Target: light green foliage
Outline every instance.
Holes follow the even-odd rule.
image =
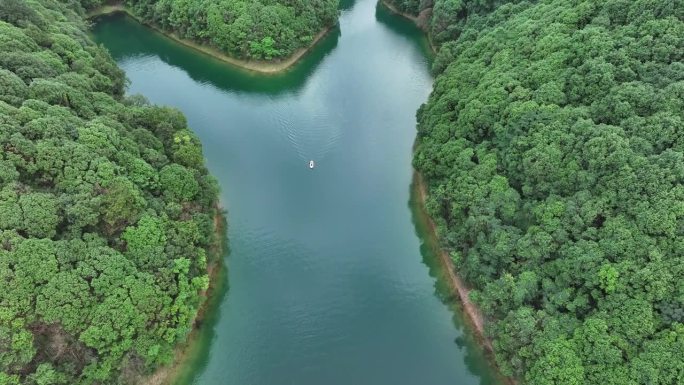
[[[266,60],[270,60],[276,57],[280,56],[280,51],[274,47],[275,43],[273,38],[269,36],[265,36],[261,41],[252,41],[250,44],[250,55],[258,58],[262,58]]]
[[[204,161],[201,150],[201,144],[199,140],[192,132],[185,130],[179,132],[174,135],[173,154],[173,158],[175,162],[187,167],[196,168],[201,166]]]
[[[41,363],[35,371],[36,372],[29,376],[29,381],[38,385],[56,385],[69,384],[68,379],[66,375],[55,370],[50,363]]]
[[[605,265],[601,267],[598,273],[601,287],[604,290],[608,293],[615,291],[617,285],[619,274],[615,268],[609,265]]]
[[[12,376],[8,372],[20,369],[31,361],[36,352],[33,343],[33,336],[29,331],[25,329],[25,321],[14,314],[10,308],[2,308],[0,311],[0,341],[2,348],[0,351],[0,366],[4,369],[0,374],[0,385],[4,374],[4,379],[8,384],[12,383]]]
[[[584,370],[581,361],[575,352],[572,344],[564,339],[555,339],[557,340],[544,341],[540,348],[541,352],[540,357],[530,368],[525,379],[527,384],[534,385],[554,385],[558,384],[571,385],[581,385],[585,383]]]
[[[311,0],[305,1],[265,0],[251,1],[241,0],[127,0],[126,4],[144,21],[158,25],[183,37],[203,43],[208,43],[233,56],[246,59],[271,60],[286,57],[310,43],[315,35],[336,23],[338,14],[338,0]]]
[[[23,214],[18,201],[19,197],[18,193],[12,189],[10,185],[6,185],[4,189],[0,191],[0,229],[7,230],[23,228]]]
[[[57,211],[57,203],[55,198],[52,194],[44,193],[26,193],[19,196],[19,205],[23,215],[23,228],[29,236],[41,238],[50,238],[54,236],[56,232],[56,227],[60,218]]]
[[[83,22],[71,3],[52,0],[0,0],[0,283],[0,385],[132,384],[160,364],[171,362],[175,345],[186,337],[201,302],[200,291],[207,288],[206,253],[215,237],[213,226],[205,226],[214,219],[218,189],[205,168],[200,143],[178,110],[150,105],[139,98],[123,99],[125,77],[106,52],[88,39]]]
[[[0,372],[0,385],[20,385],[19,378],[19,376],[15,375],[9,375],[3,372]]]
[[[475,288],[472,296],[485,312],[497,357],[503,371],[527,384],[674,385],[683,380],[681,334],[684,317],[684,207],[684,159],[682,85],[684,78],[684,1],[573,0],[511,1],[437,0],[420,4],[418,10],[433,5],[429,29],[434,42],[441,47],[433,69],[438,75],[429,102],[418,110],[418,140],[413,164],[427,179],[429,195],[425,205],[437,223],[444,247],[450,250],[459,271]]]
[[[67,331],[74,333],[80,332],[87,320],[89,315],[88,313],[92,306],[92,299],[89,293],[90,288],[87,281],[72,272],[65,271],[57,274],[50,279],[45,286],[41,288],[36,299],[36,313],[40,315],[45,322],[60,322]]]
[[[30,238],[17,245],[13,254],[15,263],[14,268],[17,282],[27,282],[34,286],[40,286],[45,284],[51,280],[58,272],[58,267],[53,242],[47,239],[42,239]]]
[[[154,267],[159,267],[163,266],[165,259],[165,247],[167,241],[162,222],[157,218],[145,216],[138,223],[136,227],[128,227],[124,232],[121,238],[126,241],[127,249],[126,255],[132,260],[141,265],[150,265]]]
[[[198,193],[199,185],[191,171],[184,167],[178,164],[170,164],[163,168],[160,173],[160,180],[163,190],[171,196],[182,201],[186,201],[191,199]]]
[[[16,168],[12,162],[0,160],[0,183],[6,184],[18,180],[19,174]]]

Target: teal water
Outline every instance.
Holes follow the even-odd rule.
[[[385,385],[498,384],[494,372],[466,329],[448,291],[443,289],[436,260],[424,239],[424,226],[411,199],[411,148],[415,135],[415,111],[427,98],[431,89],[429,49],[423,36],[411,23],[389,13],[372,0],[344,1],[340,24],[298,64],[284,75],[264,76],[243,71],[182,46],[120,14],[101,18],[92,30],[97,41],[107,47],[131,81],[128,93],[141,93],[154,103],[171,105],[183,111],[203,143],[208,166],[222,186],[222,203],[228,209],[230,256],[226,256],[228,289],[221,291],[202,328],[196,348],[178,380],[181,384],[300,385]],[[307,168],[310,159],[316,161],[316,169]]]

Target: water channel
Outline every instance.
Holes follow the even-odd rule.
[[[223,204],[228,212],[230,252],[226,257],[228,287],[221,291],[203,326],[196,347],[177,381],[182,384],[223,385],[445,385],[500,384],[481,350],[462,321],[457,305],[442,281],[437,260],[425,241],[425,230],[412,195],[411,149],[415,136],[415,112],[431,92],[430,52],[423,34],[408,21],[392,14],[373,0],[345,1],[339,25],[293,68],[283,74],[267,76],[241,70],[183,46],[121,14],[101,17],[92,32],[97,42],[105,45],[130,79],[129,93],[142,93],[152,102],[180,108],[202,141],[209,168],[221,183]],[[309,170],[309,159],[317,165]]]

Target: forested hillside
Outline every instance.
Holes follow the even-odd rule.
[[[495,2],[435,0],[429,29],[441,47],[433,70],[438,74],[430,100],[418,111],[419,129],[414,165],[426,177],[429,193],[427,208],[436,221],[444,247],[449,250],[460,274],[475,288],[472,297],[484,311],[498,362],[506,374],[515,376],[525,385],[681,385],[684,375],[684,2],[640,0],[549,0],[534,2]]]
[[[175,33],[180,37],[211,45],[237,58],[263,60],[270,60],[288,57],[298,49],[308,46],[319,33],[337,23],[339,0],[160,0],[126,0],[125,4],[139,17],[145,22],[158,26],[164,30]],[[86,9],[97,6],[103,0],[81,0]]]
[[[93,44],[85,33],[83,21],[69,5],[53,0],[0,0],[0,283],[0,384],[140,384],[140,376],[173,359],[173,346],[186,339],[201,300],[200,291],[207,288],[207,254],[217,242],[214,226],[217,185],[204,166],[200,143],[179,111],[149,105],[140,97],[123,97],[125,78],[105,50]]]
[[[488,14],[503,4],[513,4],[522,2],[522,0],[383,0],[392,5],[402,12],[415,16],[427,12],[430,18],[427,28],[432,41],[439,44],[452,41],[458,38],[468,21],[468,27],[482,23],[484,24],[491,23],[491,20],[472,20],[488,16]]]

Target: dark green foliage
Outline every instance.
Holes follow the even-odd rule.
[[[15,24],[23,23],[36,23],[39,19],[35,11],[23,0],[0,0],[0,20]]]
[[[498,22],[497,18],[502,16],[488,14],[504,4],[509,5],[523,2],[527,4],[535,2],[534,0],[530,1],[516,0],[435,0],[432,4],[432,17],[429,24],[429,30],[432,36],[434,42],[439,43],[446,42],[458,38],[465,28],[469,29],[472,33],[477,30],[468,28],[474,24],[482,25],[492,25],[493,22]],[[506,10],[498,14],[501,15],[506,15]],[[423,3],[424,8],[431,3]]]
[[[684,5],[683,1],[557,0],[511,3],[437,0],[431,22],[432,34],[443,43],[434,66],[438,75],[430,101],[418,111],[419,129],[414,165],[427,179],[429,191],[427,206],[461,274],[474,286],[473,298],[486,314],[498,361],[504,372],[528,384],[551,384],[680,385],[684,377],[684,167],[684,64]]]
[[[127,0],[126,3],[134,13],[144,21],[159,26],[163,29],[177,34],[181,37],[212,45],[233,56],[246,59],[269,60],[287,57],[297,50],[310,44],[318,33],[336,23],[338,14],[338,0],[309,0],[305,1],[275,0],[198,0],[194,1],[176,0]]]
[[[497,15],[489,15],[492,11],[505,4],[524,3],[528,5],[536,0],[409,0],[385,0],[401,11],[411,15],[417,16],[422,13],[431,15],[427,28],[431,36],[433,43],[442,44],[458,38],[468,22],[470,27],[475,24],[492,26],[499,18],[505,15],[505,11]],[[472,33],[478,29],[467,28]]]
[[[28,94],[28,88],[21,78],[20,78],[12,72],[7,70],[2,69],[0,72],[0,100],[13,105],[18,105],[25,99]]]
[[[82,384],[137,383],[141,376],[172,359],[174,346],[185,339],[201,302],[200,291],[207,288],[207,252],[216,242],[213,226],[218,189],[205,168],[200,142],[187,128],[184,117],[176,110],[149,105],[138,97],[123,98],[124,76],[104,50],[94,45],[85,34],[83,22],[70,6],[53,0],[0,0],[0,283],[0,384]]]
[[[411,15],[417,16],[421,11],[432,6],[433,2],[428,0],[429,1],[413,0],[384,0],[393,6],[400,11],[405,13]]]

